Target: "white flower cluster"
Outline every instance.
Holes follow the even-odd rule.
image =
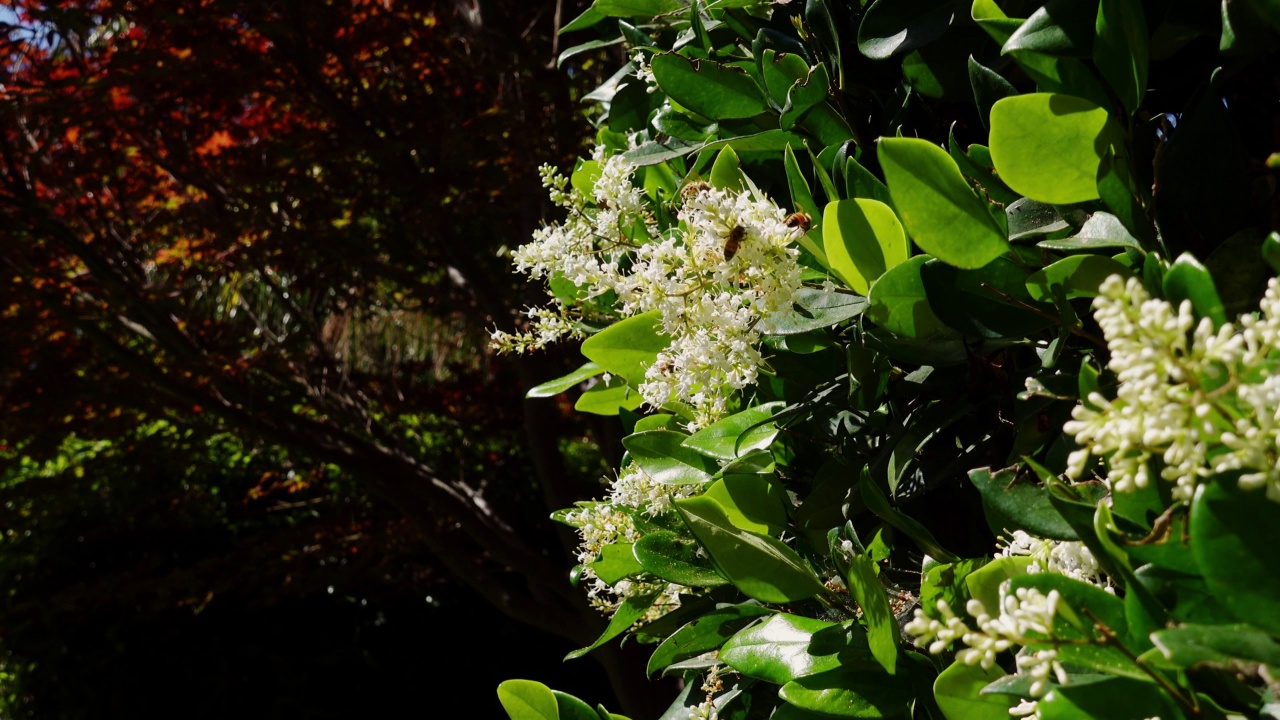
[[[1028,568],[1028,573],[1047,572],[1055,573],[1111,590],[1096,559],[1090,550],[1082,542],[1048,540],[1035,537],[1021,530],[1015,530],[999,554],[1004,557],[1019,556],[1030,557],[1033,561]]]
[[[1120,381],[1114,401],[1095,391],[1073,410],[1073,419],[1063,427],[1082,446],[1069,457],[1067,475],[1080,478],[1089,468],[1091,457],[1107,458],[1107,477],[1113,491],[1124,492],[1149,485],[1152,460],[1161,460],[1160,478],[1174,483],[1173,497],[1187,503],[1203,478],[1227,471],[1244,470],[1238,484],[1247,489],[1264,488],[1269,499],[1280,502],[1280,377],[1272,372],[1280,355],[1280,284],[1272,279],[1257,315],[1245,315],[1235,325],[1228,323],[1215,330],[1211,319],[1196,321],[1189,301],[1176,308],[1166,301],[1150,298],[1140,280],[1112,276],[1102,286],[1094,304],[1095,316],[1106,337],[1110,355],[1108,366]]]
[[[645,576],[620,580],[611,585],[600,579],[590,565],[598,560],[605,546],[617,543],[633,544],[643,535],[637,528],[630,512],[637,511],[653,516],[672,511],[671,499],[691,496],[703,490],[699,485],[668,486],[654,481],[636,465],[626,467],[613,484],[608,500],[585,505],[566,514],[566,521],[578,528],[580,538],[577,559],[582,566],[582,580],[587,589],[589,603],[603,612],[611,613],[628,598],[656,593],[662,593],[643,620],[650,621],[678,607],[680,592],[688,591],[686,587]]]
[[[724,415],[729,395],[754,383],[763,361],[758,348],[761,330],[790,312],[802,278],[794,241],[799,230],[786,224],[784,211],[754,189],[735,193],[700,183],[684,188],[677,226],[662,230],[632,179],[635,168],[620,155],[609,156],[599,147],[592,157],[600,173],[589,194],[569,186],[569,180],[544,166],[543,179],[553,201],[570,212],[565,222],[544,227],[512,254],[517,270],[537,279],[564,279],[575,285],[582,301],[612,302],[605,310],[624,317],[660,310],[662,332],[671,337],[671,345],[656,358],[638,389],[648,404],[657,408],[671,401],[687,403],[695,413],[694,430]],[[521,352],[539,348],[561,337],[582,335],[573,315],[580,309],[556,298],[550,308],[527,310],[532,329],[522,334],[493,333],[493,343],[499,350]]]
[[[938,619],[930,617],[917,607],[913,619],[902,628],[906,634],[913,636],[915,645],[936,655],[949,648],[958,640],[966,646],[956,652],[956,661],[989,670],[994,667],[998,654],[1019,647],[1023,647],[1015,659],[1018,674],[1029,676],[1032,681],[1030,692],[1034,697],[1042,697],[1049,688],[1050,676],[1065,685],[1069,679],[1053,648],[1029,649],[1026,645],[1040,645],[1054,637],[1054,620],[1060,597],[1056,590],[1044,594],[1033,588],[1019,588],[1013,591],[1007,579],[1000,588],[998,615],[991,615],[980,601],[971,598],[965,608],[976,626],[976,630],[953,613],[948,603],[940,599],[937,604]]]

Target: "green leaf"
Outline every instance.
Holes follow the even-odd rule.
[[[840,293],[829,293],[817,288],[801,287],[797,293],[797,305],[799,309],[797,313],[769,319],[768,328],[762,328],[766,334],[786,336],[828,328],[863,314],[868,306],[867,299],[852,294]]]
[[[1012,699],[1004,695],[981,694],[982,689],[991,683],[1004,677],[1005,673],[997,666],[985,671],[979,666],[955,662],[938,675],[933,687],[936,700],[947,720],[1009,720],[1008,710],[1013,704]]]
[[[885,675],[882,669],[864,670],[848,667],[802,677],[787,683],[780,690],[778,696],[793,706],[830,716],[844,718],[884,718],[897,717],[906,711],[916,693],[911,677],[906,673],[891,676]]]
[[[1096,17],[1096,36],[1092,53],[1094,62],[1104,78],[1120,98],[1129,114],[1134,114],[1141,103],[1147,85],[1148,63],[1148,32],[1142,5],[1126,0],[1101,0]]]
[[[1185,300],[1190,300],[1198,316],[1212,319],[1216,327],[1221,327],[1227,320],[1226,313],[1212,277],[1207,269],[1189,254],[1183,254],[1176,260],[1165,274],[1163,280],[1163,290],[1166,299],[1176,306]]]
[[[787,146],[784,150],[784,161],[789,190],[792,200],[792,205],[796,210],[809,214],[815,226],[820,225],[821,220],[819,208],[813,197],[809,184],[802,172],[797,159],[791,147]]]
[[[1111,143],[1113,130],[1106,110],[1087,100],[1062,94],[1036,93],[1005,98],[997,102],[991,109],[991,154],[1000,177],[1010,188],[1032,199],[1053,204],[1071,204],[1100,198],[1097,187],[1099,169]]]
[[[632,431],[634,433],[643,432],[651,430],[667,430],[687,435],[680,429],[679,424],[680,417],[667,413],[658,413],[643,417],[637,420]]]
[[[1242,490],[1231,476],[1220,476],[1197,488],[1192,505],[1190,526],[1192,551],[1209,588],[1239,619],[1280,636],[1280,552],[1280,523],[1275,521],[1279,513],[1275,503],[1266,498],[1263,490]]]
[[[721,460],[731,460],[753,450],[768,448],[777,434],[776,424],[767,421],[786,404],[778,401],[752,407],[724,418],[700,430],[685,440],[683,444],[696,450],[705,455]]]
[[[617,17],[650,19],[660,15],[682,11],[687,5],[679,0],[596,0],[590,8],[605,17]]]
[[[1040,315],[1027,308],[1037,305],[1026,290],[1027,270],[1009,258],[999,258],[977,270],[961,270],[935,260],[927,262],[920,271],[929,304],[939,318],[949,326],[971,337],[998,338],[1020,338],[1053,324],[1052,317],[1045,316],[1052,308],[1042,308]]]
[[[678,104],[705,117],[723,120],[753,117],[769,110],[758,85],[746,72],[734,66],[723,65],[707,60],[690,60],[672,52],[653,56],[651,66],[659,88]]]
[[[1089,58],[1094,39],[1095,19],[1097,15],[1096,2],[1085,0],[1049,0],[1023,23],[1003,45],[1002,54],[1021,51],[1055,56]]]
[[[851,198],[864,198],[879,201],[892,207],[892,200],[887,186],[861,164],[857,158],[849,157],[845,165],[845,179],[847,196]]]
[[[899,627],[891,609],[883,586],[880,582],[875,565],[869,556],[862,554],[850,558],[847,576],[850,591],[862,612],[862,621],[867,625],[867,640],[871,653],[879,664],[892,676],[897,670]]]
[[[781,487],[771,482],[771,476],[760,474],[733,474],[714,481],[702,495],[716,500],[720,505],[733,525],[741,529],[768,535],[778,534],[787,527],[786,501],[785,494]]]
[[[979,116],[985,127],[989,127],[989,112],[994,103],[1004,98],[1018,93],[1012,84],[998,73],[976,61],[971,54],[968,59],[968,74]]]
[[[1266,633],[1250,625],[1184,625],[1176,628],[1158,630],[1152,634],[1152,640],[1170,667],[1182,669],[1204,664],[1233,668],[1245,663],[1259,663],[1280,668],[1280,643]]]
[[[565,660],[575,659],[583,656],[626,631],[646,614],[649,609],[661,594],[655,593],[642,596],[633,596],[627,599],[618,607],[605,630],[600,637],[589,646],[573,651],[566,655]]]
[[[879,60],[929,44],[944,34],[954,20],[956,7],[954,0],[876,0],[866,11],[858,29],[858,49],[866,57]]]
[[[892,209],[884,203],[870,199],[852,199],[828,203],[823,214],[823,247],[832,270],[851,288],[860,294],[867,295],[871,284],[888,270],[906,261],[909,255],[909,246],[903,229]]]
[[[1100,677],[1054,687],[1052,697],[1047,697],[1038,704],[1037,711],[1043,720],[1079,720],[1084,717],[1099,720],[1141,720],[1145,718],[1158,717],[1168,720],[1182,720],[1184,716],[1173,703],[1170,697],[1156,683],[1123,677]]]
[[[997,612],[999,607],[999,588],[1007,580],[1025,575],[1032,559],[1024,556],[1008,556],[1006,557],[997,557],[982,567],[967,575],[964,582],[970,598],[980,601],[989,613]]]
[[[593,7],[588,7],[586,10],[559,30],[559,34],[563,34],[588,28],[604,20],[608,17]]]
[[[661,312],[655,310],[620,321],[584,341],[581,347],[582,355],[598,364],[604,371],[623,378],[634,384],[644,381],[645,369],[656,360],[657,354],[669,346],[670,338],[659,333]]]
[[[608,382],[597,383],[584,392],[575,403],[574,409],[580,412],[605,416],[615,416],[619,414],[620,409],[635,410],[643,403],[643,398],[620,377],[614,377]]]
[[[1131,248],[1141,250],[1141,243],[1129,233],[1122,222],[1114,215],[1104,212],[1095,212],[1085,223],[1077,234],[1068,238],[1045,240],[1038,243],[1037,247],[1053,250],[1090,250],[1096,248]]]
[[[764,51],[761,63],[762,73],[767,91],[780,108],[786,103],[789,92],[795,83],[807,77],[810,69],[802,56],[795,53],[779,53],[771,49]]]
[[[945,326],[931,309],[921,275],[921,267],[932,258],[926,255],[919,255],[899,265],[882,275],[869,292],[869,306],[865,315],[878,325],[898,335],[913,338],[926,338],[939,331],[945,330]]]
[[[716,609],[684,625],[660,644],[650,657],[647,667],[647,674],[651,675],[673,664],[719,648],[743,628],[765,615],[772,615],[774,611],[759,605],[740,604]]]
[[[861,495],[868,508],[877,516],[912,539],[925,553],[936,559],[946,562],[953,562],[960,559],[942,547],[928,530],[917,521],[891,506],[881,490],[872,482],[868,471],[864,468],[859,482]]]
[[[697,484],[709,481],[718,469],[715,461],[682,444],[688,436],[682,433],[669,430],[651,430],[633,434],[623,439],[623,445],[637,465],[656,482],[673,485]]]
[[[727,580],[712,568],[709,560],[698,555],[698,545],[670,531],[656,531],[644,535],[633,545],[633,553],[636,560],[648,573],[667,581],[691,587],[713,587],[726,584]]]
[[[1093,255],[1075,255],[1056,262],[1033,274],[1026,280],[1026,288],[1033,299],[1045,302],[1052,302],[1055,297],[1054,288],[1059,286],[1067,299],[1081,297],[1096,297],[1101,284],[1114,273],[1126,278],[1132,275],[1127,267],[1108,257]]]
[[[498,699],[511,720],[559,720],[558,702],[552,690],[542,683],[529,680],[515,679],[501,682],[497,689]]]
[[[559,720],[600,720],[599,714],[587,704],[575,696],[559,691],[553,690],[551,691],[557,702]]]
[[[554,396],[567,391],[587,380],[600,374],[602,370],[600,366],[592,362],[587,362],[578,369],[559,378],[545,382],[529,390],[526,394],[526,398],[538,398]]]
[[[802,677],[828,671],[847,665],[876,667],[863,629],[854,621],[838,624],[801,616],[779,613],[764,622],[739,632],[725,643],[718,656],[721,661],[744,675],[780,685]]]
[[[1016,241],[1033,236],[1054,233],[1070,227],[1052,205],[1035,201],[1028,198],[1021,198],[1008,206],[1005,211],[1008,224],[1009,241]]]
[[[881,138],[878,147],[878,156],[896,209],[906,230],[920,248],[947,263],[962,268],[979,268],[1005,253],[1009,249],[1004,234],[987,211],[985,204],[974,194],[947,152],[925,140],[913,138]]]
[[[1094,622],[1101,622],[1117,635],[1121,642],[1130,643],[1129,626],[1123,600],[1099,587],[1055,573],[1041,572],[1021,575],[1012,579],[1010,593],[1022,588],[1034,588],[1046,595],[1055,590],[1060,596],[1054,620],[1053,634],[1060,639],[1077,640],[1097,638]],[[1058,647],[1058,656],[1065,663],[1070,663],[1101,672],[1139,678],[1148,678],[1122,651],[1114,647],[1092,644],[1069,644]]]
[[[612,543],[602,547],[598,559],[588,565],[594,571],[599,579],[610,585],[614,585],[620,580],[640,574],[644,569],[634,556],[631,544]]]
[[[739,192],[743,186],[743,175],[740,169],[739,159],[732,147],[726,146],[718,154],[712,166],[709,178],[710,184],[716,188],[728,190],[732,192]]]
[[[788,91],[784,110],[779,119],[780,127],[785,130],[790,130],[801,116],[815,106],[826,101],[830,83],[830,79],[825,65],[819,64],[810,70],[806,77],[797,81]]]
[[[1020,529],[1038,537],[1062,541],[1077,541],[1078,535],[1052,505],[1043,486],[1028,482],[1019,482],[1016,468],[1008,468],[994,472],[989,467],[969,471],[969,478],[981,495],[991,529],[998,534],[1002,531]]]
[[[930,557],[926,557],[921,569],[921,584],[919,598],[920,607],[929,609],[930,613],[936,607],[939,600],[946,602],[953,612],[962,617],[965,612],[965,607],[970,596],[966,582],[968,576],[989,562],[988,558],[967,559],[952,563],[940,563]]]
[[[730,522],[722,507],[714,500],[702,496],[677,500],[676,506],[689,529],[708,552],[721,573],[746,595],[763,602],[786,603],[809,598],[825,589],[815,574],[793,550],[774,538],[739,529]]]

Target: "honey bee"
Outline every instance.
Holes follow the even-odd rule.
[[[723,252],[725,261],[729,261],[737,254],[741,243],[746,238],[746,228],[740,225],[735,225],[727,237]]]
[[[784,219],[784,223],[787,227],[799,230],[802,234],[807,233],[811,226],[812,218],[807,213],[801,212],[797,212],[788,216]]]
[[[681,198],[686,202],[703,192],[712,189],[708,183],[701,181],[696,181],[688,184],[683,187],[680,192]]]

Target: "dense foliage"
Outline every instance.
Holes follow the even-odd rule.
[[[621,418],[626,452],[608,494],[556,513],[581,537],[574,582],[612,622],[572,659],[626,638],[651,646],[647,672],[684,680],[664,718],[1102,718],[1108,720],[1276,717],[1280,701],[1280,309],[1278,210],[1277,11],[1274,2],[944,0],[940,2],[599,0],[564,30],[598,32],[583,48],[622,42],[631,60],[588,98],[598,103],[596,150],[565,175],[544,166],[543,181],[560,214],[511,255],[517,270],[546,283],[551,298],[513,332],[494,331],[495,346],[520,354],[579,337],[586,365],[533,391],[533,397],[573,391],[578,411]],[[509,680],[497,694],[514,719],[617,717],[536,682]]]

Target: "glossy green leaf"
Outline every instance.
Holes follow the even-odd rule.
[[[601,580],[610,585],[615,584],[621,580],[641,573],[644,569],[634,556],[631,544],[612,543],[601,548],[600,556],[594,561],[589,566]]]
[[[676,103],[705,117],[723,120],[751,117],[768,111],[768,107],[758,85],[746,72],[734,66],[721,65],[711,61],[690,60],[674,53],[654,55],[650,63],[658,86]]]
[[[968,559],[949,563],[939,562],[930,557],[926,557],[922,565],[919,599],[920,608],[936,609],[938,600],[945,602],[958,616],[963,616],[967,602],[970,597],[966,582],[968,576],[989,562],[987,558]]]
[[[1163,277],[1163,289],[1165,298],[1176,306],[1185,300],[1190,300],[1197,315],[1213,319],[1215,326],[1220,327],[1227,321],[1226,313],[1212,277],[1208,270],[1191,255],[1183,253],[1172,265]]]
[[[696,143],[706,141],[714,135],[719,127],[716,123],[705,124],[689,115],[678,111],[669,106],[665,106],[654,115],[651,121],[652,127],[662,133],[678,139]]]
[[[643,617],[659,596],[657,593],[646,595],[629,597],[618,607],[606,628],[600,637],[589,646],[575,650],[566,655],[565,660],[575,659],[583,656],[626,631],[642,617]]]
[[[857,158],[849,157],[845,165],[845,176],[846,192],[849,198],[864,198],[879,201],[892,207],[892,199],[887,186],[862,165]]]
[[[843,293],[828,293],[816,288],[801,287],[797,293],[798,313],[780,318],[771,318],[768,327],[762,329],[766,334],[784,336],[808,332],[831,327],[862,315],[868,306],[867,300],[856,295]]]
[[[1053,204],[1068,204],[1088,201],[1099,198],[1097,183],[1102,160],[1108,153],[1112,135],[1106,110],[1087,100],[1062,94],[1038,93],[1011,97],[998,101],[991,109],[991,154],[1000,177],[1010,188],[1032,199]]]
[[[675,485],[694,484],[708,482],[718,469],[714,461],[691,448],[683,446],[684,440],[690,436],[670,430],[652,430],[633,434],[623,439],[623,444],[632,458],[647,475],[658,483]]]
[[[1037,708],[1041,720],[1077,720],[1089,718],[1097,720],[1139,720],[1156,717],[1166,720],[1181,720],[1184,716],[1166,693],[1156,683],[1125,677],[1095,677],[1088,680],[1055,687],[1051,697],[1040,702]]]
[[[867,640],[871,653],[884,670],[891,675],[897,673],[898,643],[900,629],[889,605],[885,590],[879,579],[874,562],[865,553],[850,558],[847,573],[850,592],[863,612],[861,618],[867,628]]]
[[[754,450],[768,448],[778,431],[775,424],[767,421],[786,404],[782,402],[771,402],[749,408],[724,418],[698,431],[684,441],[684,445],[695,449],[705,455],[722,460],[731,460]]]
[[[772,481],[772,476],[761,474],[733,474],[714,481],[702,495],[717,501],[732,524],[741,529],[768,535],[780,533],[787,526],[786,499],[783,489]]]
[[[905,673],[891,676],[884,673],[882,669],[866,670],[848,667],[838,669],[799,678],[789,682],[780,689],[778,696],[786,702],[799,708],[838,718],[885,718],[898,717],[907,709],[915,695],[912,679]]]
[[[981,694],[982,688],[1006,675],[998,666],[985,670],[979,666],[955,662],[940,673],[933,685],[935,699],[947,720],[1009,720],[1008,709],[1014,704],[1011,698],[1003,695]]]
[[[1215,478],[1197,489],[1192,505],[1190,526],[1192,551],[1209,588],[1240,620],[1254,625],[1276,635],[1280,635],[1280,552],[1280,523],[1276,522],[1278,512],[1276,504],[1265,497],[1264,490],[1242,490],[1231,476]]]
[[[921,267],[932,258],[920,254],[884,273],[870,290],[866,315],[869,319],[892,333],[911,338],[927,338],[932,334],[945,329],[944,325],[930,307],[921,275]]]
[[[746,595],[763,602],[784,603],[809,598],[825,589],[820,580],[796,552],[775,538],[739,529],[730,522],[722,507],[714,500],[702,496],[677,501],[676,506],[689,529],[708,552],[721,573]]]
[[[1070,227],[1053,206],[1026,198],[1022,198],[1006,206],[1005,210],[1008,226],[1009,241],[1016,241],[1038,235],[1054,233]]]
[[[985,126],[989,127],[989,112],[994,103],[1004,98],[1018,93],[1012,84],[997,72],[981,64],[971,54],[968,59],[968,73],[971,87],[980,118]]]
[[[711,565],[709,559],[699,556],[697,544],[683,539],[678,534],[668,531],[658,531],[645,534],[633,545],[633,555],[643,569],[653,575],[667,581],[691,587],[713,587],[728,583]]]
[[[1123,642],[1132,645],[1133,639],[1129,635],[1129,625],[1123,600],[1094,585],[1055,573],[1039,572],[1019,576],[1012,579],[1010,593],[1022,588],[1034,588],[1046,595],[1055,590],[1061,595],[1055,614],[1053,633],[1058,638],[1083,640],[1097,637],[1094,623],[1101,622]],[[1076,664],[1091,670],[1130,677],[1148,678],[1122,651],[1114,647],[1094,644],[1068,644],[1058,647],[1058,656],[1062,662]]]
[[[498,699],[511,720],[558,720],[559,716],[558,702],[552,690],[540,682],[528,680],[516,679],[502,682],[497,689]]]
[[[1104,212],[1096,212],[1087,220],[1078,233],[1068,238],[1045,240],[1038,243],[1037,247],[1055,250],[1088,250],[1096,248],[1128,248],[1141,249],[1141,243],[1129,233],[1122,222],[1114,215]]]
[[[874,59],[884,59],[896,54],[929,44],[944,34],[954,20],[957,3],[952,0],[877,0],[867,8],[858,29],[858,50],[867,57]]]
[[[587,380],[600,374],[602,370],[600,366],[593,362],[587,362],[578,369],[559,378],[548,381],[532,388],[526,394],[526,398],[535,398],[550,397],[567,391]]]
[[[970,597],[980,602],[990,612],[995,612],[999,607],[999,588],[1005,581],[1026,574],[1032,558],[1023,556],[994,557],[989,563],[967,575],[964,582]]]
[[[718,649],[745,627],[763,616],[774,614],[774,610],[758,605],[742,604],[715,609],[684,625],[660,644],[650,657],[647,667],[647,674],[652,675],[675,663]],[[721,660],[727,662],[722,655]]]
[[[1152,634],[1152,640],[1170,668],[1188,668],[1201,664],[1210,664],[1222,667],[1237,667],[1245,663],[1259,663],[1280,668],[1280,642],[1263,631],[1249,625],[1184,625],[1174,628],[1158,630]]]
[[[667,430],[688,435],[680,429],[679,424],[680,418],[674,415],[667,413],[658,413],[643,417],[637,420],[633,429],[633,433],[643,432],[651,430]]]
[[[619,414],[620,409],[635,410],[643,403],[643,399],[635,389],[629,386],[619,377],[614,377],[608,382],[597,383],[584,392],[575,403],[574,409],[580,412],[605,416],[615,416]]]
[[[556,690],[551,691],[557,702],[559,720],[600,720],[599,714],[587,704],[575,696]]]
[[[1096,36],[1092,53],[1094,62],[1103,77],[1121,99],[1129,114],[1133,114],[1141,103],[1147,85],[1148,63],[1148,32],[1142,5],[1126,0],[1100,0],[1096,18]]]
[[[678,0],[596,0],[590,8],[596,12],[607,17],[618,17],[650,19],[663,14],[679,12],[686,8],[686,4]]]
[[[1003,54],[1021,51],[1053,56],[1086,58],[1090,56],[1094,40],[1095,20],[1097,13],[1097,0],[1049,0],[1029,17],[1005,43],[1002,49]]]
[[[892,209],[887,205],[876,200],[859,198],[828,203],[823,214],[823,245],[830,267],[850,288],[863,295],[867,294],[871,284],[888,270],[906,261],[909,255],[909,246],[903,229]]]
[[[806,77],[797,81],[788,91],[784,110],[779,119],[780,127],[785,130],[791,129],[802,115],[815,106],[826,101],[830,83],[830,79],[825,64],[819,64],[811,69]]]
[[[740,164],[738,156],[732,147],[726,145],[718,154],[713,164],[709,177],[710,184],[714,187],[738,193],[743,187],[743,175],[740,169]]]
[[[910,538],[926,553],[936,559],[946,562],[958,561],[959,558],[941,546],[930,531],[913,518],[890,505],[887,499],[881,491],[870,479],[868,472],[864,469],[859,482],[861,496],[869,509],[880,518]]]
[[[980,268],[1009,249],[1004,233],[993,220],[982,201],[974,194],[947,152],[927,141],[914,138],[882,138],[878,145],[878,156],[896,209],[907,232],[921,249],[947,263],[962,268]]]
[[[637,384],[644,380],[645,369],[655,361],[658,353],[670,345],[670,338],[659,333],[660,325],[660,311],[651,311],[618,322],[584,341],[581,348],[583,355],[600,366],[603,370]]]
[[[794,53],[781,53],[769,49],[764,51],[761,63],[762,73],[767,91],[780,108],[786,104],[788,95],[793,85],[808,76],[810,68],[801,55]]]
[[[725,643],[718,656],[721,661],[744,675],[780,685],[795,679],[835,669],[844,665],[871,667],[875,666],[864,632],[856,622],[838,624],[801,616],[780,613],[761,623],[739,632]]]
[[[1108,257],[1093,255],[1075,255],[1056,262],[1033,274],[1027,279],[1026,288],[1033,299],[1051,303],[1055,297],[1054,287],[1059,287],[1067,299],[1081,297],[1096,297],[1101,284],[1114,273],[1127,278],[1132,274],[1127,267]]]
[[[935,260],[926,263],[921,269],[921,276],[929,305],[944,323],[970,337],[999,338],[1020,338],[1053,324],[1050,307],[1042,306],[1039,314],[1031,310],[1038,305],[1026,290],[1027,270],[1009,258],[998,258],[982,268],[971,270],[961,270]]]
[[[1078,541],[1078,535],[1051,504],[1043,486],[1026,480],[1019,481],[1016,469],[1008,468],[994,472],[988,468],[970,470],[969,479],[982,496],[984,509],[995,533],[1020,529],[1038,537],[1064,541]]]
[[[563,34],[589,28],[604,20],[608,17],[593,7],[588,7],[587,9],[571,21],[560,28],[559,34]]]

